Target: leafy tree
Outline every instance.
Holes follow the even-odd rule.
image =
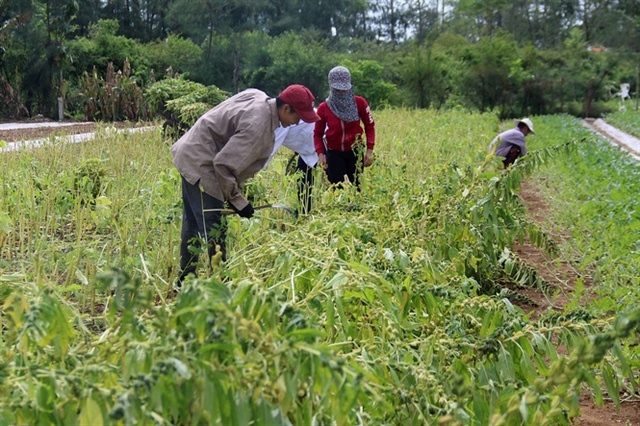
[[[343,63],[350,71],[353,86],[356,94],[365,97],[372,109],[388,105],[392,94],[396,88],[394,84],[387,82],[383,77],[383,66],[376,62],[371,60],[358,61],[354,63],[347,60]]]
[[[267,56],[263,58],[263,65],[248,73],[246,81],[249,86],[259,88],[274,96],[291,84],[302,84],[308,87],[317,99],[321,99],[321,94],[327,93],[326,82],[326,75],[333,66],[333,62],[324,45],[316,40],[312,33],[301,35],[288,32],[273,39],[273,41],[266,49]]]
[[[196,44],[200,44],[208,40],[208,45],[207,52],[211,51],[211,44],[216,34],[225,34],[231,32],[232,24],[230,21],[231,11],[240,6],[242,0],[175,0],[170,6],[168,16],[167,16],[171,31],[184,35],[192,39]]]
[[[636,52],[640,51],[640,4],[636,1],[614,1],[610,2],[604,2],[596,9],[595,4],[590,21],[590,26],[585,26],[585,30],[589,30],[587,37],[587,41],[593,44],[605,46],[609,48],[621,48],[629,51]],[[597,9],[598,13],[594,13]]]
[[[414,105],[420,108],[428,108],[431,106],[439,106],[443,104],[446,99],[447,90],[446,75],[446,57],[435,54],[433,48],[427,48],[423,46],[417,45],[411,48],[403,59],[401,64],[400,71],[402,82],[405,89],[403,99],[410,101],[409,104]]]
[[[408,8],[407,12],[409,24],[413,29],[414,33],[414,40],[419,43],[424,42],[431,34],[435,37],[438,33],[440,29],[439,26],[437,4],[435,8],[430,6],[432,2],[424,0],[413,0],[408,3]]]
[[[589,116],[597,114],[596,100],[604,98],[605,88],[608,82],[615,57],[604,51],[600,52],[588,49],[584,31],[575,28],[565,45],[564,56],[567,60],[565,70],[565,75],[570,76],[567,80],[566,88],[570,99],[574,99],[569,112],[575,115]]]
[[[353,1],[349,0],[299,0],[299,27],[296,29],[310,29],[317,30],[317,33],[325,37],[331,35],[332,29],[336,29],[343,26],[342,24],[346,19],[342,11],[348,11],[351,13],[358,10],[362,3],[357,3],[349,7]]]
[[[394,45],[405,39],[409,25],[409,12],[406,4],[397,0],[380,0],[371,4],[373,14],[377,17],[373,20],[377,26],[378,37],[387,39]]]
[[[122,35],[128,38],[141,38],[140,35],[144,34],[145,25],[143,25],[142,18],[140,1],[134,0],[106,0],[103,10],[104,16],[117,21]]]
[[[147,43],[141,51],[141,55],[145,58],[145,63],[152,69],[159,73],[163,73],[170,68],[174,71],[189,77],[193,75],[197,75],[203,61],[203,53],[201,48],[190,40],[174,34],[169,34],[166,39]]]
[[[463,78],[462,85],[463,95],[482,112],[499,107],[504,111],[510,108],[507,103],[511,100],[509,94],[513,87],[513,83],[510,79],[511,66],[517,57],[517,47],[510,35],[502,34],[498,36],[483,38],[478,43],[469,46],[464,50],[462,58],[466,66],[466,72]]]
[[[19,25],[25,22],[29,19],[29,15],[25,14],[17,16],[11,14],[9,7],[9,0],[1,0],[0,3],[0,115],[6,115],[13,118],[28,114],[28,112],[21,101],[19,87],[14,88],[9,81],[12,75],[11,69],[15,69],[13,65],[14,61],[10,59],[12,55],[6,55],[7,51],[15,52],[11,45],[10,29]]]
[[[24,102],[31,114],[41,113],[47,115],[52,115],[57,108],[55,99],[63,93],[65,83],[62,74],[63,66],[68,58],[67,53],[66,36],[71,33],[72,29],[71,21],[77,11],[77,2],[73,0],[51,0],[42,2],[19,2],[9,10],[16,16],[30,16],[13,29],[12,41],[16,50],[12,55],[12,62],[16,70],[13,76],[14,80],[20,84],[19,90],[23,96]]]
[[[159,38],[163,38],[167,35],[168,31],[166,20],[167,16],[167,10],[172,0],[144,0],[142,9],[143,25],[146,37],[140,39],[151,41]]]
[[[364,41],[369,41],[375,39],[375,33],[373,30],[373,25],[366,16],[370,8],[368,0],[348,0],[342,2],[337,14],[333,16],[332,20],[333,26],[336,30],[335,37],[352,38],[358,38]]]
[[[129,60],[133,69],[142,69],[141,63],[141,46],[131,39],[117,34],[119,30],[119,23],[115,20],[101,20],[91,25],[87,37],[79,37],[68,44],[72,59],[71,70],[76,75],[80,75],[86,71],[90,71],[95,67],[99,74],[105,74],[109,63],[113,63],[116,70],[124,67],[125,61]]]
[[[91,25],[97,23],[102,17],[102,7],[104,2],[101,0],[78,0],[79,8],[74,20],[75,27],[73,34],[76,37],[87,36],[89,33],[89,29]]]

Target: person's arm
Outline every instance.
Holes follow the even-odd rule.
[[[324,169],[328,167],[325,154],[325,148],[323,139],[327,123],[325,115],[322,107],[327,104],[321,104],[318,109],[318,113],[320,120],[315,123],[314,134],[314,146],[315,150],[318,155],[318,165]]]
[[[367,167],[371,166],[373,163],[373,149],[375,145],[375,124],[371,113],[370,108],[367,102],[364,98],[359,98],[363,100],[362,101],[363,106],[358,109],[361,110],[360,117],[364,125],[366,138],[367,149],[364,156],[364,166]]]

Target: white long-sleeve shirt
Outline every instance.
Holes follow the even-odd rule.
[[[305,163],[310,167],[314,167],[318,161],[318,156],[315,150],[313,138],[314,127],[314,123],[307,123],[301,120],[299,124],[286,127],[279,126],[275,131],[275,143],[274,148],[269,158],[263,168],[266,168],[280,147],[284,146],[298,153]]]

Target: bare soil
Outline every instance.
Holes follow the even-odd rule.
[[[571,264],[571,259],[552,259],[529,242],[525,242],[514,247],[514,252],[523,260],[538,270],[543,278],[555,286],[554,290],[547,294],[530,289],[517,290],[535,302],[534,306],[520,306],[526,311],[531,312],[531,317],[535,319],[549,310],[562,310],[574,296],[575,283],[577,279],[582,278],[584,290],[580,297],[580,304],[587,305],[597,296],[592,289],[593,283],[589,276],[582,276]],[[581,416],[575,419],[573,424],[577,426],[592,426],[611,425],[640,426],[640,396],[620,395],[622,401],[619,412],[612,401],[606,401],[604,406],[596,406],[588,393],[584,392],[581,399]],[[562,230],[552,230],[552,213],[548,206],[540,196],[536,187],[528,181],[523,181],[521,188],[520,196],[530,218],[540,224],[545,229],[551,229],[551,237],[560,244],[564,242],[570,242],[571,236]]]
[[[91,123],[80,123],[68,125],[61,127],[39,127],[15,129],[8,130],[4,129],[0,129],[0,141],[11,142],[17,142],[34,140],[46,138],[53,136],[73,135],[87,133],[95,132],[99,126],[112,126],[120,129],[142,127],[149,126],[149,123],[114,122],[112,123],[99,123],[93,122]]]
[[[582,276],[571,264],[571,259],[551,259],[528,241],[514,247],[514,252],[530,265],[536,268],[545,279],[556,286],[552,294],[546,294],[533,290],[520,289],[519,292],[535,302],[534,306],[521,306],[532,311],[532,318],[536,318],[550,310],[562,310],[573,297],[575,283],[578,278],[582,278],[585,290],[581,295],[581,303],[586,305],[597,296],[591,289],[592,282],[588,276]],[[596,406],[586,391],[581,398],[581,416],[573,420],[575,426],[594,426],[613,425],[640,426],[640,398],[636,397],[627,398],[620,396],[623,401],[619,412],[613,402],[607,401],[604,406]],[[551,211],[533,184],[526,181],[522,184],[520,195],[530,217],[545,229],[550,229],[551,237],[559,243],[569,241],[571,237],[567,232],[553,228],[551,220]],[[99,123],[83,124],[50,129],[45,127],[13,130],[0,130],[0,141],[13,142],[46,138],[52,135],[68,135],[94,132]],[[143,123],[112,123],[117,128],[140,127],[149,124]]]

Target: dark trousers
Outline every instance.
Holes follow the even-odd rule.
[[[296,170],[302,172],[302,176],[298,183],[298,198],[300,211],[303,215],[307,213],[311,210],[312,204],[311,196],[313,183],[313,167],[309,167],[299,155]]]
[[[515,162],[515,160],[519,157],[521,153],[521,149],[518,147],[514,145],[512,145],[507,155],[503,161],[503,164],[505,169]]]
[[[178,280],[181,282],[189,273],[195,274],[202,240],[206,240],[209,263],[216,252],[216,244],[222,253],[222,261],[226,260],[226,220],[219,211],[204,211],[211,209],[224,209],[224,202],[213,197],[201,191],[199,185],[192,185],[182,176],[183,219],[181,235],[180,256],[180,268]]]
[[[338,151],[327,149],[325,154],[328,167],[326,170],[328,179],[331,184],[337,184],[345,181],[344,176],[346,175],[350,182],[354,184],[359,188],[359,174],[357,169],[358,157],[355,152],[351,150],[347,151]]]

